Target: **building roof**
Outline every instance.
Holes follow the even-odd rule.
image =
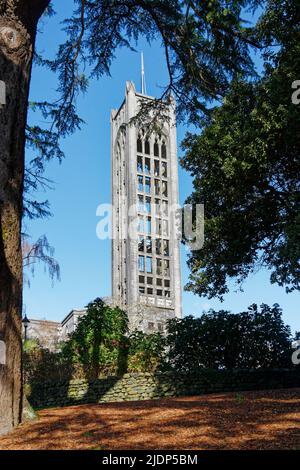
[[[62,327],[72,316],[79,316],[85,314],[87,310],[88,309],[85,308],[81,309],[72,309],[64,318],[61,323]]]

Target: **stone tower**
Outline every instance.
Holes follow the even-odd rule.
[[[113,210],[112,219],[112,290],[113,302],[127,310],[131,328],[139,328],[146,332],[163,331],[165,320],[174,317],[181,317],[181,282],[179,240],[176,236],[176,221],[175,212],[171,210],[178,204],[178,168],[176,138],[175,105],[174,100],[167,109],[168,117],[161,125],[158,133],[150,133],[141,126],[127,125],[138,112],[142,101],[148,102],[154,99],[143,93],[137,93],[133,82],[127,82],[125,98],[120,108],[111,112],[111,153],[112,199]]]

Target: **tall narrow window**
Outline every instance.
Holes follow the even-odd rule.
[[[165,142],[163,141],[161,148],[161,157],[165,159],[167,158],[167,151]]]
[[[144,256],[139,256],[138,261],[139,270],[140,272],[144,272],[145,270],[145,263]]]
[[[146,177],[145,180],[145,192],[148,194],[150,194],[151,190],[151,179],[148,177]]]
[[[143,176],[138,176],[138,191],[143,192]]]
[[[162,233],[162,223],[161,219],[156,218],[158,219],[155,220],[156,226],[156,235],[159,235],[159,237]]]
[[[146,249],[147,253],[152,253],[152,241],[151,237],[147,237],[146,240]]]
[[[162,192],[163,196],[167,197],[168,195],[168,189],[167,182],[163,181],[162,184]]]
[[[155,213],[156,215],[160,215],[160,199],[155,199]]]
[[[154,183],[155,185],[155,195],[160,195],[160,180],[155,179]]]
[[[161,276],[162,274],[162,261],[161,259],[157,259],[157,267],[156,272],[158,276]]]
[[[166,260],[165,258],[164,263],[164,275],[167,277],[171,276],[170,275],[170,265],[169,260]]]
[[[146,232],[147,234],[151,234],[151,217],[147,217],[146,222]]]
[[[138,211],[140,212],[144,212],[144,197],[142,195],[138,195]]]
[[[138,173],[142,173],[143,171],[143,158],[140,156],[138,156],[137,159],[137,171]]]
[[[145,174],[150,174],[150,158],[145,158],[145,165],[144,170]]]
[[[160,173],[159,168],[159,162],[158,160],[154,160],[154,174],[155,176],[159,176]]]
[[[163,220],[162,232],[164,236],[168,236],[168,230],[169,232],[168,226],[168,222],[167,220]]]
[[[167,164],[166,162],[162,162],[162,176],[167,178],[168,174],[167,176]]]
[[[152,258],[148,256],[146,259],[146,272],[148,273],[152,273]]]
[[[138,231],[143,233],[144,231],[144,218],[143,216],[139,216],[138,219]]]
[[[151,199],[150,197],[146,197],[146,200],[145,209],[147,213],[147,214],[151,214]]]
[[[144,251],[144,237],[143,235],[139,235],[138,248],[139,251],[142,252]]]
[[[161,241],[160,239],[156,239],[156,253],[157,255],[161,255]]]
[[[159,156],[159,145],[157,141],[158,140],[155,140],[154,147],[154,156]]]
[[[165,256],[169,256],[169,240],[163,240],[163,252]]]
[[[138,138],[137,141],[137,152],[139,153],[143,153],[143,146],[141,138]]]
[[[150,144],[148,138],[145,142],[145,154],[150,155]]]
[[[168,217],[168,201],[164,200],[162,202],[162,212],[164,216]]]

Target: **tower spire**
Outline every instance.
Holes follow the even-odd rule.
[[[142,51],[141,54],[141,92],[142,94],[146,94],[146,83],[145,79],[144,62],[144,56]]]

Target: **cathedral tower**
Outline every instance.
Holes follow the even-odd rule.
[[[178,165],[176,139],[175,104],[173,100],[168,108],[168,119],[161,123],[160,132],[147,134],[147,129],[137,125],[126,125],[138,112],[143,101],[149,103],[153,98],[146,95],[144,79],[142,74],[142,93],[137,93],[132,82],[127,82],[125,98],[120,108],[111,112],[111,169],[113,214],[112,219],[112,294],[114,302],[127,310],[131,328],[138,328],[147,332],[163,330],[165,320],[174,317],[181,317],[181,282],[179,240],[175,237],[176,227],[175,213],[170,209],[178,204]]]

